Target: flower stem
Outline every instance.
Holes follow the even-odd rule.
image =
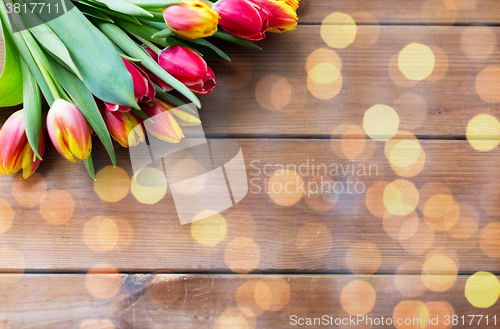
[[[157,47],[156,45],[149,41],[133,33],[129,32],[130,34],[136,38],[153,51],[157,54],[159,55],[159,54],[162,50]]]

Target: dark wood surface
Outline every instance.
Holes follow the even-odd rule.
[[[243,201],[221,214],[216,224],[180,225],[169,188],[163,193],[135,189],[128,151],[116,145],[119,168],[113,170],[101,144],[94,138],[94,161],[99,180],[91,181],[82,163],[71,164],[48,145],[44,161],[34,176],[25,182],[19,175],[0,177],[0,329],[36,328],[125,329],[176,328],[295,328],[289,317],[316,318],[325,315],[342,318],[359,315],[389,318],[439,317],[439,325],[395,327],[400,328],[449,328],[445,316],[459,315],[458,328],[495,328],[491,319],[499,313],[500,284],[494,276],[500,274],[500,171],[499,167],[500,111],[500,2],[493,0],[356,0],[302,0],[297,31],[281,34],[268,34],[260,52],[218,43],[230,56],[233,62],[210,62],[219,83],[213,94],[203,97],[200,115],[209,141],[228,139],[236,141],[243,151],[249,183],[249,193]],[[360,191],[336,193],[327,188],[317,191],[318,181],[356,188]],[[294,186],[292,193],[281,193],[267,189],[269,181]],[[468,315],[489,315],[489,322],[472,323]],[[411,61],[401,51],[414,42],[420,44],[409,53]],[[353,25],[341,30],[338,24],[352,19],[356,25],[354,38]],[[350,325],[305,327],[370,328],[367,325]],[[0,122],[6,119],[13,109],[1,109]],[[275,175],[281,169],[288,169],[288,175]],[[435,64],[429,65],[429,49]],[[395,325],[373,326],[391,329]]]

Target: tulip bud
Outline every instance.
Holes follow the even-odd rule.
[[[254,42],[255,41],[259,41],[265,38],[265,33],[268,27],[272,15],[269,9],[251,0],[219,0],[214,6],[220,17],[219,24],[226,32],[241,39]]]
[[[181,107],[172,107],[170,110],[175,117],[180,126],[192,126],[201,124],[201,122],[199,118],[194,115],[190,112],[186,110]]]
[[[40,164],[41,160],[37,158],[34,160],[34,153],[29,144],[25,131],[24,114],[23,109],[12,114],[3,125],[0,131],[0,174],[8,175],[17,173],[19,170],[23,169],[23,178],[27,178],[33,174]],[[38,149],[39,156],[43,156],[45,148],[45,133],[42,131],[39,142]]]
[[[162,51],[158,57],[158,62],[160,66],[190,89],[194,93],[200,95],[206,95],[212,92],[216,85],[214,73],[202,57],[190,49],[182,46],[169,46]]]
[[[127,69],[132,77],[134,89],[134,94],[135,98],[138,103],[143,102],[148,102],[155,98],[156,94],[154,86],[148,76],[140,67],[135,64],[124,59],[122,59]],[[115,111],[126,112],[130,111],[130,107],[104,102],[108,111]]]
[[[218,20],[219,16],[211,7],[201,0],[184,0],[183,4],[169,6],[164,9],[163,14],[166,24],[176,33],[184,37],[191,39],[203,38],[205,37],[212,36],[217,30]]]
[[[141,124],[141,120],[138,116],[131,112],[113,112],[107,111],[101,107],[100,108],[103,119],[111,136],[123,147],[127,148],[131,146],[135,146],[145,140],[144,130]]]
[[[272,15],[270,19],[269,24],[267,31],[270,32],[279,33],[296,29],[298,18],[296,12],[298,5],[298,0],[253,0],[257,3],[268,8]]]
[[[179,143],[184,136],[181,128],[170,110],[173,106],[159,99],[155,99],[151,102],[151,106],[147,104],[140,105],[143,112],[151,118],[154,122],[143,121],[147,131],[157,138],[170,143]]]
[[[58,152],[67,159],[72,162],[76,162],[75,156],[83,161],[88,158],[91,152],[92,145],[91,142],[91,135],[86,120],[76,106],[62,99],[57,99],[52,105],[47,115],[47,129],[51,140]]]

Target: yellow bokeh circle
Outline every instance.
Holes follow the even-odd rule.
[[[151,167],[147,167],[142,169],[139,173],[132,178],[131,183],[131,191],[133,195],[140,203],[147,204],[154,204],[160,201],[165,196],[167,189],[167,180],[164,174],[160,170]],[[145,179],[145,185],[139,177],[139,184],[137,180],[138,175]],[[149,181],[152,184],[148,184]]]
[[[487,308],[495,304],[497,300],[500,295],[500,283],[498,279],[494,274],[487,272],[480,271],[474,274],[470,277],[468,279],[465,286],[465,296],[469,302],[471,304],[475,307],[480,308]]]
[[[400,70],[407,79],[419,81],[428,77],[434,69],[435,61],[435,57],[432,51],[428,46],[418,43],[411,43],[402,49],[399,54],[398,61],[398,66]]]
[[[222,241],[225,237],[227,229],[227,224],[225,218],[219,213],[215,211],[209,210],[204,210],[195,216],[194,219],[195,220],[191,225],[191,233],[196,242],[204,246],[213,246],[217,244]],[[204,218],[200,220],[196,220],[199,218]]]
[[[491,115],[485,114],[478,114],[470,120],[467,125],[466,135],[467,139],[472,147],[478,151],[487,152],[493,150],[500,142],[500,123],[497,118]]]
[[[373,106],[365,112],[363,120],[363,128],[369,137],[375,140],[387,140],[393,137],[397,133],[399,126],[399,117],[395,110],[391,107],[386,105],[378,104]]]
[[[338,12],[334,12],[323,19],[321,26],[321,36],[323,39],[330,47],[335,48],[343,49],[353,43],[356,37],[357,28],[355,22],[352,17],[347,14]]]

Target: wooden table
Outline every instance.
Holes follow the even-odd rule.
[[[268,34],[260,52],[236,47],[225,47],[233,62],[211,62],[219,85],[211,95],[202,98],[201,119],[209,140],[231,139],[239,143],[244,155],[250,188],[245,199],[213,220],[180,226],[169,189],[157,198],[134,185],[128,152],[116,144],[118,167],[113,170],[101,145],[94,139],[94,161],[99,175],[96,183],[89,178],[82,163],[68,163],[49,145],[39,171],[25,182],[20,176],[0,176],[0,328],[152,329],[157,328],[293,328],[297,327],[386,328],[406,328],[495,327],[500,324],[499,284],[500,264],[500,122],[500,3],[496,0],[309,0],[302,3],[297,31],[280,35]],[[336,183],[337,192],[317,190],[318,182]],[[272,190],[273,182],[292,184],[291,192]]]

